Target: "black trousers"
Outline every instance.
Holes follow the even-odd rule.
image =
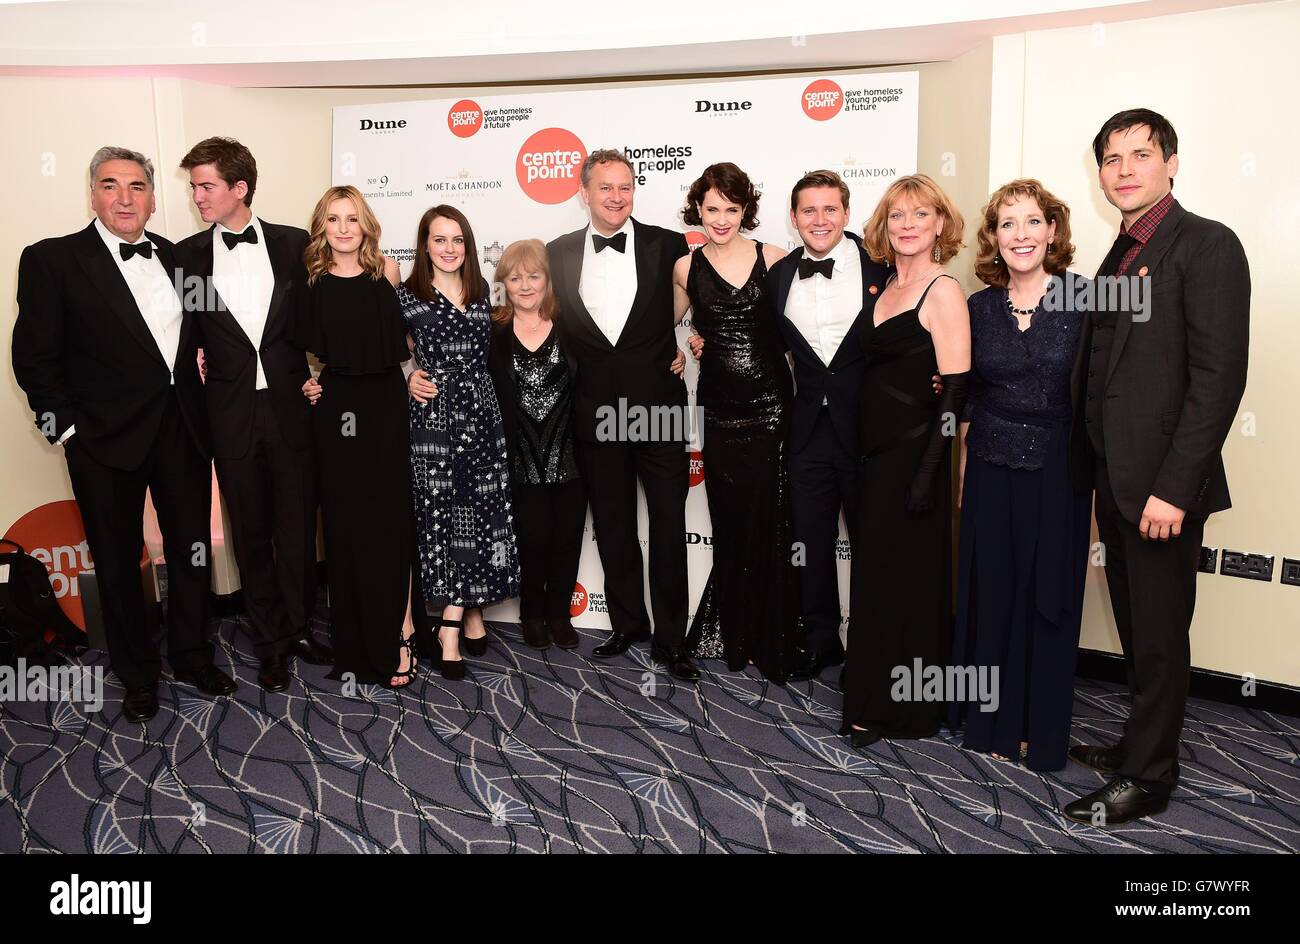
[[[804,646],[812,652],[843,652],[840,634],[841,616],[836,547],[841,509],[844,513],[851,546],[857,537],[861,491],[861,458],[845,451],[836,436],[827,410],[824,406],[817,416],[814,431],[802,450],[790,456],[789,471],[791,494],[792,536],[797,549],[803,548],[804,566],[799,567]]]
[[[256,651],[262,659],[285,651],[291,642],[306,635],[316,599],[316,524],[317,500],[311,451],[289,449],[280,433],[267,389],[255,394],[249,452],[239,459],[217,458],[215,462],[219,485],[228,510],[245,607]]]
[[[161,668],[159,640],[148,631],[141,573],[144,501],[148,489],[162,530],[168,582],[166,628],[168,660],[173,671],[190,672],[212,662],[212,647],[208,633],[211,483],[211,464],[199,451],[186,428],[173,389],[149,454],[140,469],[126,471],[103,465],[91,456],[76,433],[66,441],[64,449],[72,487],[81,512],[101,598],[111,667],[126,688],[143,688],[157,681]]]
[[[569,622],[572,597],[578,574],[587,504],[586,486],[580,478],[570,482],[555,484],[513,484],[512,489],[513,512],[521,572],[520,619],[546,619],[551,621]]]
[[[1166,542],[1142,540],[1136,523],[1125,520],[1117,508],[1104,462],[1096,467],[1097,496],[1095,510],[1099,536],[1105,548],[1105,568],[1111,603],[1124,656],[1132,704],[1119,747],[1125,759],[1119,774],[1129,778],[1172,787],[1179,778],[1178,754],[1191,668],[1189,631],[1195,605],[1197,570],[1205,519],[1185,517],[1180,536]]]
[[[661,648],[677,648],[684,644],[688,603],[687,565],[685,535],[685,506],[689,485],[689,456],[681,443],[577,442],[578,458],[588,491],[600,559],[602,563],[610,621],[614,632],[635,636],[651,633],[651,622],[645,606],[644,578],[637,514],[637,485],[638,479],[646,496],[649,524],[649,576],[654,645]]]

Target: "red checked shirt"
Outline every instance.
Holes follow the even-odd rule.
[[[1124,275],[1145,244],[1151,239],[1160,223],[1175,203],[1171,191],[1149,209],[1143,216],[1136,220],[1131,228],[1121,225],[1120,233],[1132,236],[1136,241],[1123,256],[1117,269],[1116,275]]]

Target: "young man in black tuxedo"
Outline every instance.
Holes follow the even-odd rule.
[[[644,597],[642,561],[637,524],[637,480],[641,483],[648,505],[651,609],[654,619],[652,653],[677,678],[694,682],[700,675],[684,648],[688,602],[685,520],[689,465],[684,439],[666,436],[651,423],[648,441],[624,434],[606,419],[637,414],[679,416],[682,436],[687,433],[685,384],[671,369],[677,354],[672,287],[673,264],[688,251],[683,234],[632,220],[634,181],[630,161],[618,150],[594,150],[581,167],[581,197],[590,214],[590,225],[548,244],[554,282],[561,308],[557,323],[577,364],[574,404],[578,457],[588,489],[612,626],[608,640],[592,652],[597,658],[621,655],[634,643],[652,638]]]
[[[245,607],[260,662],[258,681],[266,691],[277,692],[289,687],[288,658],[291,654],[311,664],[330,665],[333,652],[311,639],[310,622],[315,603],[316,523],[317,504],[312,460],[309,404],[301,389],[310,376],[305,352],[295,341],[296,318],[307,287],[303,256],[309,235],[301,228],[271,224],[253,216],[250,209],[257,181],[256,163],[248,149],[234,139],[215,137],[199,142],[179,164],[189,172],[194,202],[203,220],[213,225],[176,245],[187,276],[200,278],[203,290],[192,295],[203,338],[207,401],[218,480],[230,518]]]
[[[62,445],[89,544],[102,603],[111,666],[126,689],[122,712],[129,721],[146,722],[158,712],[157,682],[161,669],[159,641],[148,633],[140,569],[145,493],[149,491],[161,525],[168,571],[167,656],[175,676],[212,696],[233,694],[237,684],[214,665],[208,626],[211,481],[208,427],[197,361],[198,340],[193,317],[182,309],[173,245],[144,227],[155,208],[153,165],[142,153],[107,146],[97,151],[90,165],[91,203],[97,219],[79,233],[40,241],[22,251],[18,277],[18,314],[12,341],[13,371],[36,416],[36,425],[50,442]]]
[[[1149,109],[1120,112],[1104,123],[1093,144],[1105,198],[1122,213],[1121,233],[1098,271],[1098,280],[1126,279],[1131,292],[1118,296],[1146,301],[1122,311],[1094,310],[1085,321],[1073,375],[1077,411],[1072,446],[1076,488],[1096,487],[1095,511],[1113,612],[1124,654],[1132,705],[1120,742],[1112,747],[1080,746],[1070,749],[1070,758],[1113,777],[1105,787],[1065,806],[1064,814],[1080,822],[1111,826],[1164,810],[1179,775],[1178,752],[1190,671],[1189,630],[1194,608],[1198,562],[1206,517],[1231,506],[1221,451],[1246,385],[1250,290],[1249,268],[1241,243],[1226,225],[1188,213],[1171,196],[1179,164],[1177,138],[1170,122]]]
[[[835,171],[820,170],[807,173],[792,189],[790,218],[804,243],[770,268],[769,284],[780,329],[793,358],[796,394],[790,425],[789,462],[793,538],[805,555],[800,574],[804,648],[790,677],[793,681],[815,677],[825,668],[844,662],[835,547],[842,508],[848,521],[851,542],[858,518],[861,461],[858,448],[859,400],[865,363],[858,333],[872,316],[875,301],[885,284],[886,268],[870,259],[857,236],[845,231],[849,218],[849,190]]]

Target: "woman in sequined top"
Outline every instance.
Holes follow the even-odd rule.
[[[1056,770],[1065,765],[1073,703],[1073,685],[1089,539],[1090,497],[1073,493],[1069,476],[1070,376],[1084,314],[1071,305],[1081,278],[1066,270],[1072,258],[1068,207],[1034,180],[1020,178],[996,190],[982,213],[975,272],[989,287],[971,296],[972,382],[961,426],[961,532],[953,663],[985,674],[993,697],[978,706],[971,699],[950,704],[950,724],[964,727],[964,746],[1003,759],[1018,758],[1033,770]]]

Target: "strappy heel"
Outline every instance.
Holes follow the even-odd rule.
[[[464,623],[462,619],[449,619],[444,617],[439,620],[435,634],[439,647],[436,663],[442,677],[448,680],[462,680],[466,674],[465,661],[463,657],[457,660],[446,660],[442,658],[440,631],[443,627],[450,627],[455,629],[459,638]]]
[[[394,671],[389,681],[384,687],[391,689],[399,689],[407,687],[415,680],[419,666],[413,644],[414,634],[410,637],[402,637],[399,643],[399,650],[405,650],[407,655],[408,669],[403,671]],[[402,680],[394,683],[393,679]]]

